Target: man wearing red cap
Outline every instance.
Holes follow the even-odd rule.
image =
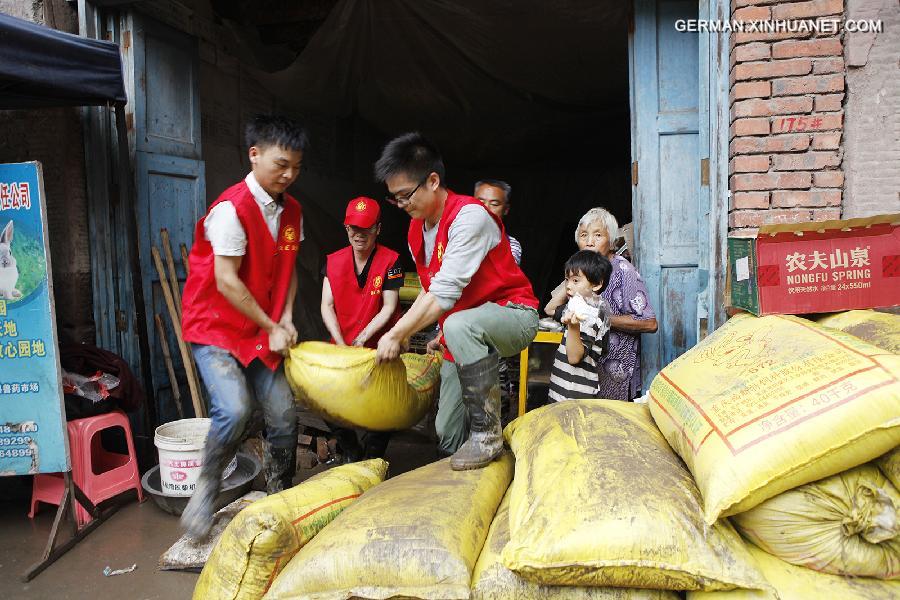
[[[346,210],[344,222],[350,246],[328,255],[324,274],[321,308],[322,318],[335,344],[376,348],[380,338],[399,318],[399,289],[403,283],[403,274],[398,253],[377,243],[377,237],[380,232],[380,207],[376,201],[367,197],[359,197],[350,201]],[[363,437],[363,448],[361,452],[354,431],[332,427],[337,435],[345,460],[351,461],[362,457],[371,458],[383,456],[389,437],[387,433],[367,432]]]
[[[381,335],[399,318],[399,290],[403,283],[403,275],[398,253],[375,242],[380,231],[380,207],[374,199],[359,197],[350,201],[346,210],[344,224],[350,245],[328,256],[324,276],[321,309],[323,320],[335,344],[376,348]]]

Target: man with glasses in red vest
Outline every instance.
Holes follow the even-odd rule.
[[[189,259],[189,273],[183,295],[183,337],[191,346],[210,401],[209,412],[211,423],[206,441],[201,475],[181,520],[190,538],[204,539],[212,526],[222,471],[235,454],[247,428],[254,404],[260,405],[266,422],[266,454],[264,461],[267,492],[271,494],[290,487],[296,470],[297,420],[293,397],[282,367],[283,356],[298,337],[293,321],[293,305],[297,289],[296,258],[302,238],[301,206],[286,190],[297,178],[308,143],[307,132],[294,121],[278,116],[257,116],[247,124],[246,135],[251,171],[246,178],[223,192],[196,226],[195,238]]]
[[[399,318],[399,290],[403,283],[403,273],[398,253],[376,242],[381,229],[380,218],[380,207],[374,199],[359,196],[348,203],[345,214],[344,225],[348,236],[349,246],[328,255],[324,274],[321,307],[322,318],[335,344],[376,348],[379,339]],[[350,462],[363,458],[383,458],[391,433],[381,432],[364,432],[361,449],[354,430],[337,427],[331,427],[339,442],[344,460]]]
[[[446,187],[443,160],[436,147],[418,133],[407,133],[388,142],[375,166],[376,179],[385,183],[389,193],[387,199],[412,217],[407,238],[423,289],[407,313],[380,339],[376,350],[379,362],[397,359],[405,339],[436,321],[440,322],[446,359],[441,369],[441,386],[436,426],[441,451],[451,455],[450,466],[455,470],[484,468],[503,451],[500,420],[499,357],[516,355],[532,341],[538,329],[537,301],[530,283],[516,263],[501,220],[475,198],[454,193]]]

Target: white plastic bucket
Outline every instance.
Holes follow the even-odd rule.
[[[203,451],[207,435],[211,422],[209,418],[192,418],[170,422],[156,428],[154,441],[158,450],[161,486],[164,493],[173,496],[192,496],[203,464]],[[223,472],[222,479],[226,478],[236,469],[236,457],[234,457]]]

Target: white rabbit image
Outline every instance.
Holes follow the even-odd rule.
[[[12,256],[11,246],[13,235],[13,222],[10,220],[0,235],[0,298],[11,300],[17,299],[21,296],[21,292],[15,288],[19,276],[19,272],[16,265],[16,259]]]

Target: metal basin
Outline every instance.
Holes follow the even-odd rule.
[[[215,509],[217,510],[237,499],[249,492],[253,481],[262,469],[261,465],[255,457],[247,453],[237,452],[237,466],[233,473],[222,482],[222,488],[216,501]],[[174,496],[166,494],[162,491],[158,464],[144,474],[141,481],[143,489],[151,496],[158,507],[169,514],[180,516],[189,501],[190,496]]]

